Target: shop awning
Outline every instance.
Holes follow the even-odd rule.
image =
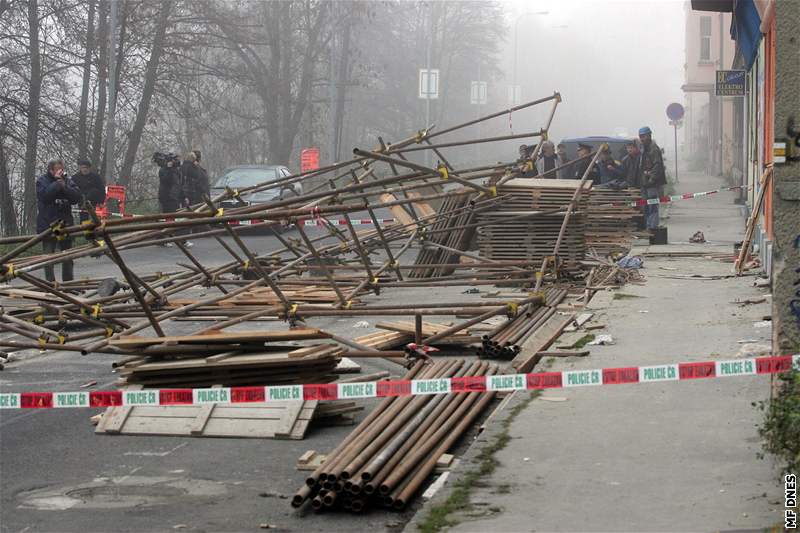
[[[761,21],[760,17],[753,0],[735,0],[731,28],[731,37],[736,43],[737,54],[742,58],[743,66],[746,70],[750,70],[756,58],[762,34],[760,29]]]

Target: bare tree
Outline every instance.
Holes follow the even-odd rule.
[[[16,215],[13,204],[13,197],[9,174],[9,168],[5,145],[7,134],[6,128],[0,124],[0,232],[4,235],[15,235],[19,232]]]
[[[27,14],[28,18],[30,69],[29,81],[25,160],[23,175],[25,181],[24,194],[24,214],[23,224],[26,229],[31,230],[35,227],[36,207],[35,175],[36,171],[38,139],[39,131],[40,99],[42,83],[42,76],[41,59],[39,43],[39,9],[38,0],[28,0]]]
[[[87,122],[88,120],[88,105],[91,81],[92,60],[95,46],[95,22],[96,0],[88,0],[88,10],[86,30],[86,41],[84,57],[82,86],[79,115],[78,116],[78,153],[79,157],[86,157],[88,153]]]
[[[155,89],[160,61],[163,54],[167,27],[174,2],[170,0],[162,0],[156,19],[157,22],[150,55],[145,72],[145,80],[134,124],[128,139],[128,143],[118,183],[127,187],[131,178],[131,174],[138,150],[141,138],[148,116],[150,105]]]
[[[268,137],[269,159],[276,163],[288,164],[304,113],[309,103],[315,72],[327,44],[326,32],[322,31],[326,9],[325,3],[308,1],[288,1],[284,2],[268,2],[245,5],[242,12],[216,10],[216,6],[208,9],[209,20],[220,30],[229,49],[239,60],[248,82],[262,103],[263,118]]]

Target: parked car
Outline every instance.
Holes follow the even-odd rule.
[[[565,145],[566,152],[570,160],[576,159],[578,144],[581,143],[590,145],[596,150],[602,143],[607,143],[615,160],[619,161],[627,155],[626,146],[633,138],[625,137],[593,136],[564,139],[560,142]]]
[[[287,167],[275,165],[242,165],[226,169],[222,176],[218,178],[211,188],[212,197],[224,193],[226,187],[233,189],[243,189],[274,181],[291,175],[291,171]],[[301,183],[293,183],[253,193],[242,193],[240,197],[247,205],[258,204],[265,204],[293,196],[298,196],[303,194]],[[234,207],[242,205],[234,199],[228,199],[220,204],[224,207]]]

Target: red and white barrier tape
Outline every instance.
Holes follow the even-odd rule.
[[[659,382],[781,373],[793,369],[800,370],[800,355],[788,355],[717,361],[706,361],[631,367],[451,378],[385,381],[338,384],[315,384],[276,386],[252,386],[219,388],[126,390],[104,391],[0,393],[0,409],[39,408],[101,408],[119,406],[151,406],[229,404],[276,401],[329,400],[496,391],[508,391]]]
[[[724,191],[740,190],[744,186],[735,186],[715,190],[693,193],[687,193],[679,195],[663,196],[658,198],[642,199],[630,202],[616,202],[605,205],[616,207],[638,207],[647,205],[666,204],[681,200],[698,198],[715,194]]]

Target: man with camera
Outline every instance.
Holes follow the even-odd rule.
[[[81,191],[72,179],[66,175],[63,160],[55,159],[48,162],[47,172],[36,178],[37,216],[36,225],[38,234],[59,221],[66,226],[72,226],[74,222],[71,210],[71,206],[80,202],[82,198]],[[42,241],[44,252],[49,254],[55,252],[57,248],[62,251],[72,248],[72,237],[64,234],[51,234]],[[73,272],[73,262],[70,258],[61,262],[62,281],[66,282],[74,279]],[[54,265],[50,265],[44,268],[46,279],[51,282],[55,281]]]

